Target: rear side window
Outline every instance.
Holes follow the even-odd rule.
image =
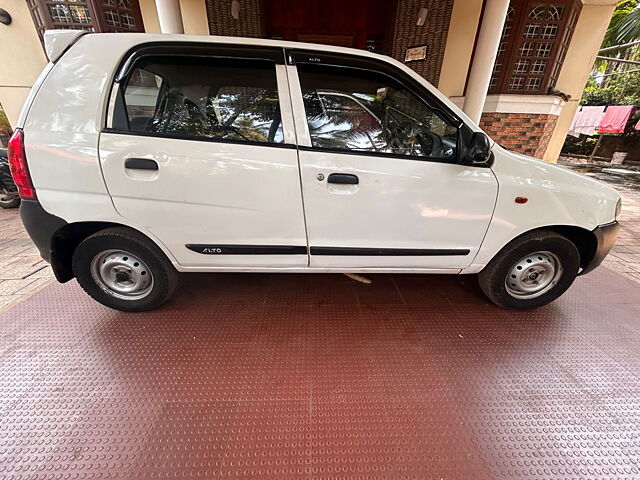
[[[271,62],[256,60],[235,60],[207,57],[152,56],[145,57],[138,62],[127,80],[124,90],[124,102],[130,132],[175,137],[194,138],[271,143],[283,143],[283,136],[275,70],[275,65]]]

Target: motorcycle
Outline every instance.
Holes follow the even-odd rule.
[[[0,149],[0,208],[17,208],[20,204],[20,199],[17,188],[14,182],[10,171],[7,153],[7,149]]]

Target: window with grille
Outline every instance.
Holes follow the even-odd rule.
[[[79,29],[94,32],[144,32],[138,0],[26,0],[41,38],[46,29]]]
[[[557,0],[553,2],[544,2],[528,0],[511,0],[502,34],[489,88],[489,93],[534,94],[547,94],[550,88],[554,88],[580,11],[580,2],[576,0]]]

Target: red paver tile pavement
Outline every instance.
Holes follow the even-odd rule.
[[[570,291],[553,304],[530,312],[504,311],[488,303],[470,277],[372,275],[372,286],[354,282],[341,275],[216,274],[187,276],[173,299],[159,311],[128,315],[105,308],[88,298],[75,281],[49,286],[0,316],[0,478],[150,478],[297,478],[532,479],[640,478],[640,300],[635,283],[604,268],[578,279]]]

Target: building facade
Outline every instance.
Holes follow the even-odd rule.
[[[70,28],[101,32],[119,32],[136,31],[257,37],[338,45],[377,51],[403,61],[453,100],[494,139],[507,148],[550,161],[557,159],[589,73],[615,6],[615,0],[353,0],[310,0],[303,2],[295,0],[0,0],[0,7],[11,13],[11,25],[0,25],[0,41],[6,61],[0,73],[0,103],[13,123],[29,88],[46,61],[41,44],[42,32],[49,28]]]

